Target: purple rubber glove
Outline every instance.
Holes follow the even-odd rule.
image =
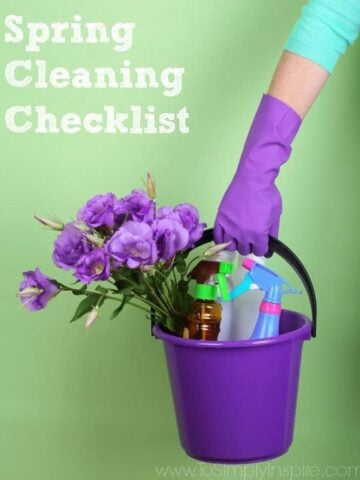
[[[301,124],[301,117],[285,103],[269,95],[264,95],[255,116],[244,147],[237,170],[219,206],[214,228],[214,239],[216,243],[231,242],[229,250],[238,250],[243,256],[252,253],[258,256],[269,254],[269,235],[278,236],[280,216],[282,211],[282,200],[275,183],[280,167],[289,158],[291,151],[291,144]]]

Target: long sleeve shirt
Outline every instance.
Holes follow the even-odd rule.
[[[331,73],[340,57],[350,45],[354,43],[360,32],[360,0],[311,0],[303,7],[301,16],[295,25],[285,45],[285,49],[313,61],[321,66]]]

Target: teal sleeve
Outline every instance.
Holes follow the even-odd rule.
[[[303,8],[301,17],[295,25],[285,46],[285,49],[313,61],[321,66],[331,73],[340,57],[346,50],[348,46],[354,43],[360,32],[360,0],[311,0]]]

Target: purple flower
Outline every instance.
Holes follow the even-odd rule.
[[[112,193],[106,193],[97,195],[90,199],[79,211],[77,216],[78,220],[84,222],[91,227],[113,227],[115,223],[115,218],[114,207],[116,200],[116,196]]]
[[[174,208],[170,206],[164,206],[160,208],[159,208],[156,213],[156,218],[159,219],[163,219],[163,218],[175,220],[181,223],[181,219],[179,214],[174,212]]]
[[[38,268],[33,271],[24,272],[23,274],[24,278],[19,287],[19,295],[21,301],[28,310],[35,311],[45,308],[49,300],[59,292],[59,289],[55,283],[48,277],[41,272],[39,268]]]
[[[164,206],[158,210],[156,215],[158,219],[163,219],[176,220],[188,231],[189,235],[189,241],[186,248],[193,247],[195,242],[200,239],[203,233],[204,227],[207,225],[204,223],[199,223],[199,215],[198,210],[194,206],[190,204],[184,203],[185,204],[180,204],[173,208],[169,206]]]
[[[136,268],[142,265],[154,264],[157,260],[157,250],[155,241],[153,237],[153,232],[151,226],[145,222],[126,221],[110,239],[105,246],[107,253],[115,259],[117,265],[126,265],[130,268]]]
[[[102,248],[96,248],[88,253],[83,255],[77,264],[74,275],[78,279],[84,283],[89,284],[93,281],[100,280],[106,280],[110,275],[110,264],[108,256]]]
[[[206,225],[205,223],[199,223],[199,213],[196,207],[192,205],[187,203],[177,205],[174,209],[174,212],[178,214],[184,227],[189,233],[189,242],[188,247],[194,246],[194,243],[202,237],[203,232]]]
[[[145,191],[141,190],[133,190],[130,194],[118,200],[115,206],[115,213],[121,217],[124,217],[127,213],[127,220],[132,220],[134,221],[151,223],[154,219],[155,213],[155,204],[153,200],[147,195]]]
[[[53,261],[57,266],[66,270],[74,268],[82,256],[90,251],[92,247],[87,241],[83,233],[76,228],[73,223],[68,223],[64,229],[56,239],[54,244]]]
[[[162,218],[154,221],[153,226],[154,236],[158,250],[160,259],[166,260],[174,256],[179,251],[185,249],[189,242],[189,233],[178,220]]]

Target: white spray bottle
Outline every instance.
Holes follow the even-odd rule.
[[[247,292],[243,295],[234,299],[232,309],[233,311],[232,326],[229,339],[234,340],[249,339],[256,325],[259,313],[259,307],[263,297],[263,292],[254,285],[249,292]],[[244,257],[237,253],[237,266],[232,277],[233,282],[236,286],[240,284],[248,272],[242,265],[244,258],[248,258],[253,260],[262,265],[265,265],[265,257],[258,257],[252,254]]]

